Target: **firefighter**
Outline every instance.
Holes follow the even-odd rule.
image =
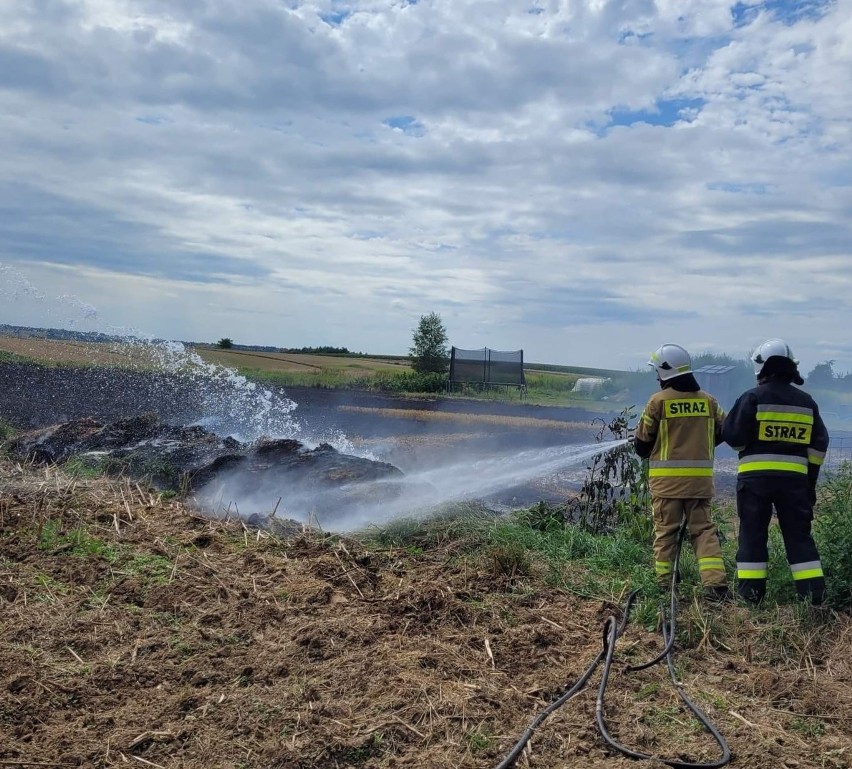
[[[738,593],[747,601],[758,604],[765,596],[768,564],[768,529],[775,508],[798,597],[819,605],[823,601],[825,589],[824,575],[811,530],[818,475],[828,447],[829,437],[816,403],[810,395],[794,386],[804,384],[791,348],[782,339],[768,339],[751,355],[758,386],[741,394],[723,425],[723,439],[739,453],[737,488],[737,506],[740,523],[737,563]]]
[[[684,517],[688,520],[689,534],[698,562],[700,576],[705,596],[711,600],[727,600],[732,597],[727,582],[718,533],[711,519],[711,500],[714,494],[713,470],[715,447],[721,443],[721,428],[725,415],[715,398],[701,390],[693,374],[689,353],[677,344],[665,344],[652,354],[648,364],[654,368],[661,390],[652,395],[639,418],[634,439],[635,450],[640,457],[649,459],[649,479],[655,529],[655,568],[659,585],[665,587],[670,584],[679,528]]]

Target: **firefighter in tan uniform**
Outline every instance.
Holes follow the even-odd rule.
[[[728,600],[730,596],[717,530],[711,519],[711,499],[714,494],[713,466],[716,446],[720,444],[724,413],[715,398],[701,390],[693,374],[690,356],[682,346],[666,343],[652,354],[648,364],[655,369],[661,389],[650,398],[641,415],[635,433],[634,448],[640,457],[649,459],[649,484],[652,498],[655,533],[654,549],[656,574],[661,587],[670,584],[679,528],[684,517],[688,519],[689,535],[697,557],[701,581],[706,597],[712,600]]]

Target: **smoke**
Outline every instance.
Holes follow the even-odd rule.
[[[482,457],[473,457],[407,474],[368,482],[346,484],[326,489],[300,489],[289,476],[278,478],[268,475],[259,481],[256,475],[238,471],[219,477],[215,483],[199,491],[196,497],[198,504],[217,515],[268,516],[274,511],[277,516],[304,522],[317,521],[325,529],[343,532],[352,531],[370,524],[382,524],[399,517],[421,517],[450,502],[485,499],[499,491],[576,468],[592,456],[624,446],[626,439],[604,443],[594,443],[525,450]]]

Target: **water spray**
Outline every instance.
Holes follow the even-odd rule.
[[[135,329],[103,324],[95,307],[73,295],[65,294],[51,298],[38,288],[21,272],[0,261],[0,296],[10,303],[17,301],[37,308],[50,324],[79,330],[84,327],[111,340],[107,348],[129,367],[165,375],[182,388],[192,392],[197,401],[194,405],[199,416],[193,422],[221,436],[231,436],[244,443],[252,442],[261,437],[297,439],[309,446],[327,443],[343,453],[355,453],[354,447],[340,430],[328,430],[318,435],[313,435],[295,415],[297,404],[279,389],[265,387],[249,380],[233,368],[204,361],[198,353],[181,342],[159,339]]]
[[[240,471],[221,478],[200,492],[197,498],[200,504],[218,514],[237,510],[244,516],[269,514],[277,500],[281,500],[279,516],[306,522],[316,518],[327,528],[339,531],[351,531],[370,524],[381,524],[400,517],[423,516],[448,503],[483,499],[493,494],[536,479],[554,475],[579,465],[591,457],[620,448],[627,443],[627,438],[612,441],[529,450],[452,463],[405,475],[389,477],[373,481],[344,484],[331,489],[294,490],[286,477],[259,484],[257,478]]]

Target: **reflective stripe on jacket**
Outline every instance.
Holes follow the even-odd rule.
[[[815,483],[828,447],[829,437],[816,403],[810,395],[791,384],[770,380],[742,394],[726,417],[723,427],[723,439],[739,452],[739,478],[766,476],[801,476]]]
[[[708,498],[714,495],[713,462],[724,414],[716,399],[704,391],[686,392],[665,388],[651,396],[640,417],[635,433],[637,441],[654,444],[649,457],[649,482],[651,493],[657,497],[680,498]]]

